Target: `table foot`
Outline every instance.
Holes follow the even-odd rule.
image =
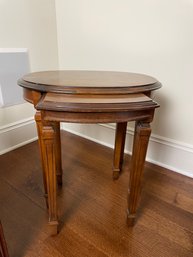
[[[113,168],[113,180],[117,180],[119,178],[121,171],[122,170],[118,169]]]
[[[127,211],[127,225],[130,227],[134,226],[136,220],[136,216],[133,214],[129,214],[129,211]]]
[[[49,236],[54,236],[58,234],[58,222],[56,221],[52,221],[48,223]]]

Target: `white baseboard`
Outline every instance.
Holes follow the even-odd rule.
[[[171,170],[187,176],[193,178],[193,146],[167,138],[161,137],[152,133],[150,140],[146,159],[150,162]],[[95,124],[89,125],[77,124],[63,123],[61,127],[65,130],[83,137],[106,146],[113,148],[114,146],[114,139],[115,129],[114,125],[110,124]],[[127,131],[127,135],[126,142],[125,152],[131,154],[132,145],[133,139],[133,131],[130,127]]]
[[[187,176],[193,178],[193,146],[167,138],[161,137],[157,135],[152,134],[149,145],[148,149],[147,158],[148,161],[171,170]],[[34,119],[33,117],[26,119],[0,127],[0,155],[15,149],[21,146],[31,142],[37,139],[37,134]],[[113,148],[114,146],[114,139],[115,129],[114,125],[110,124],[95,124],[89,125],[66,123],[62,123],[61,128],[65,130],[83,137],[101,144]],[[133,138],[133,131],[130,127],[127,131],[126,146],[125,152],[130,154],[131,153]]]
[[[18,122],[11,123],[0,127],[0,155],[8,152],[22,146],[31,142],[37,139],[37,134],[34,119],[35,118],[31,117],[30,118],[17,121]]]

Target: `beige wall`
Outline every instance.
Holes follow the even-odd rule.
[[[56,27],[55,4],[55,0],[16,0],[0,0],[0,48],[28,48],[29,52],[30,67],[32,71],[50,69],[57,69],[58,65],[57,42]],[[27,104],[23,104],[5,108],[0,108],[0,126],[4,126],[17,121],[31,117],[34,113],[32,106]]]
[[[27,48],[29,52],[30,70],[34,71],[56,69],[58,68],[57,35],[56,34],[56,25],[55,0],[0,0],[0,48]],[[5,108],[0,108],[0,153],[3,153],[33,140],[36,135],[36,131],[34,123],[32,119],[34,112],[32,105],[26,103]]]
[[[29,50],[31,70],[33,71],[37,70],[50,69],[57,68],[58,63],[57,48],[56,22],[55,5],[55,1],[53,0],[8,0],[0,0],[0,47],[11,48],[28,48]]]
[[[62,69],[84,69],[128,71],[148,74],[154,76],[163,83],[163,88],[155,93],[155,99],[161,104],[161,108],[157,110],[153,124],[153,132],[148,153],[148,160],[163,166],[193,177],[193,120],[192,116],[193,104],[192,96],[193,92],[193,1],[187,0],[173,0],[169,1],[163,0],[142,0],[138,1],[124,0],[100,0],[96,1],[84,0],[56,0],[56,10],[58,41],[59,59],[59,67]],[[64,128],[104,144],[112,146],[113,142],[113,126],[108,126],[93,125],[90,127],[77,125],[63,124]],[[132,130],[128,129],[128,136],[130,142],[132,139]],[[127,147],[127,151],[130,151],[130,147]]]
[[[185,143],[189,144],[193,144],[193,120],[192,115],[193,103],[192,99],[193,89],[193,35],[192,31],[193,25],[193,1],[185,0],[173,0],[169,1],[163,0],[144,0],[140,1],[122,0],[118,1],[114,0],[100,0],[96,1],[84,0],[56,0],[58,38],[59,60],[60,69],[79,69],[114,70],[139,72],[149,74],[159,79],[163,84],[163,89],[156,93],[156,100],[160,102],[161,108],[157,111],[153,128],[153,132],[158,135]]]

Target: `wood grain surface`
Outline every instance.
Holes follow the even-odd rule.
[[[24,76],[23,79],[28,82],[46,85],[55,85],[63,87],[63,86],[80,87],[120,87],[141,86],[146,85],[153,84],[158,81],[152,77],[146,75],[134,73],[122,72],[100,71],[72,71],[68,70],[66,71],[62,70],[60,71],[51,71],[35,72]]]
[[[107,104],[112,103],[110,104],[119,103],[128,103],[145,102],[153,100],[142,93],[140,94],[115,95],[75,95],[61,94],[51,93],[47,93],[44,99],[44,101],[48,102],[52,102],[64,103],[62,102],[69,103],[91,103],[89,104],[98,103],[100,104],[105,103]]]
[[[37,72],[31,73],[26,75],[22,78],[18,80],[18,85],[19,85],[25,88],[37,90],[43,92],[54,92],[74,94],[119,94],[132,93],[149,92],[157,89],[161,87],[161,84],[153,77],[142,74],[123,72],[99,71],[90,71],[64,70],[59,71],[47,71]]]
[[[148,110],[156,108],[160,106],[150,98],[144,94],[137,94],[115,95],[77,95],[73,95],[54,93],[47,93],[43,95],[41,99],[35,107],[36,109],[41,110],[63,111],[64,112],[78,112],[76,113],[85,112],[96,112],[101,113],[101,117],[103,112],[122,111],[126,112],[127,111],[131,111]]]

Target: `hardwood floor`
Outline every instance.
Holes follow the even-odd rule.
[[[106,256],[123,257],[178,257],[193,256],[193,179],[188,178],[157,166],[146,163],[143,185],[143,191],[137,223],[133,228],[127,227],[126,217],[129,164],[129,156],[126,156],[122,176],[116,181],[112,181],[112,167],[113,151],[108,148],[66,132],[62,132],[63,160],[63,187],[58,189],[58,199],[60,226],[60,233],[54,237],[48,237],[47,213],[43,195],[43,186],[38,146],[37,142],[32,143],[1,156],[0,157],[0,218],[2,222],[9,251],[11,257],[48,257],[52,256],[57,257],[63,256],[70,257],[101,257]]]

